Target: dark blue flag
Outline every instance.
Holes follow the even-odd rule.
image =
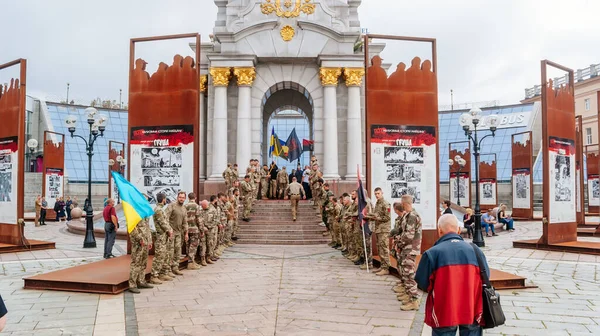
[[[364,218],[367,214],[367,197],[365,194],[361,179],[360,178],[360,172],[357,176],[359,177],[358,180],[357,200],[358,204],[358,218],[364,231],[365,235],[370,235],[371,233],[368,223]]]
[[[288,162],[292,162],[296,160],[302,155],[303,151],[302,146],[296,133],[295,128],[294,128],[290,134],[286,142],[286,146],[288,147]]]

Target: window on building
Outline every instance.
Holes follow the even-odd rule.
[[[592,144],[592,129],[590,128],[586,128],[586,144],[588,145]]]
[[[589,111],[591,107],[590,108],[591,103],[590,102],[590,98],[588,98],[584,100],[585,110],[585,111]]]

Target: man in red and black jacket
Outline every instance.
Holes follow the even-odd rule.
[[[489,269],[485,256],[481,250],[464,241],[460,235],[460,229],[457,218],[450,214],[444,214],[438,221],[438,232],[441,238],[434,245],[422,255],[415,277],[417,284],[420,289],[429,293],[426,303],[425,316],[425,323],[432,327],[433,335],[455,335],[458,328],[461,335],[481,335],[483,322],[482,315],[482,283],[476,253],[480,254],[485,264],[485,269],[489,277]]]

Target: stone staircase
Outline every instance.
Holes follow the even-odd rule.
[[[260,200],[254,204],[254,212],[250,214],[250,222],[239,221],[238,244],[256,244],[279,245],[310,245],[325,244],[330,242],[329,237],[322,235],[327,230],[323,227],[318,225],[321,221],[319,217],[309,201],[300,201],[298,208],[298,213],[296,222],[292,220],[290,201]],[[240,207],[240,216],[242,211]]]

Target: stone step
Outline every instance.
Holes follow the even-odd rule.
[[[257,225],[318,225],[321,221],[317,220],[301,218],[300,216],[297,220],[298,221],[294,221],[290,218],[277,220],[275,219],[269,220],[251,216],[249,223],[241,220],[239,222],[240,227],[248,225],[248,226]]]
[[[246,227],[239,229],[239,233],[258,234],[262,233],[266,234],[279,233],[286,233],[290,235],[300,233],[320,233],[325,232],[325,228],[320,226],[303,228],[296,228],[292,229],[288,228],[281,228],[274,226],[263,226],[255,228]]]
[[[236,242],[238,244],[244,244],[267,245],[323,245],[327,244],[331,241],[327,239],[316,239],[294,240],[286,240],[264,239],[241,239]]]
[[[315,228],[325,228],[315,223],[311,223],[295,222],[294,224],[284,223],[266,223],[252,222],[247,223],[244,222],[244,224],[239,226],[240,230],[246,229],[251,230],[272,229],[276,229],[295,230],[300,231]]]

